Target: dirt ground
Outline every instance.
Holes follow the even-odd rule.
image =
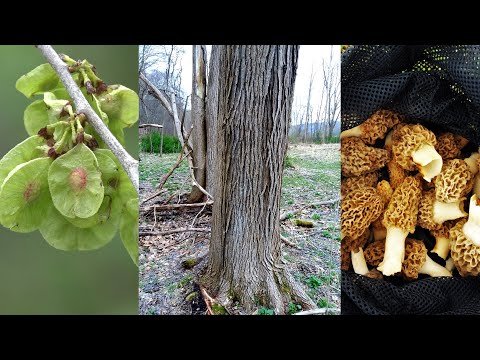
[[[340,177],[340,165],[339,144],[317,145],[297,144],[289,147],[282,187],[282,213],[287,215],[282,224],[282,235],[297,246],[283,246],[283,257],[288,268],[320,308],[340,309],[340,273],[339,200],[329,204],[322,204],[329,200],[339,199]],[[139,265],[140,269],[139,306],[141,314],[205,314],[206,309],[194,280],[194,270],[185,268],[181,263],[188,259],[204,258],[208,251],[211,205],[205,207],[177,210],[140,212],[140,246]],[[140,158],[140,201],[152,195],[161,179],[171,168],[177,159],[179,154],[165,154],[161,157],[155,154],[141,153]],[[167,203],[172,204],[184,202],[191,185],[186,160],[169,179],[164,188],[164,192],[141,206]],[[150,232],[163,232],[175,229],[192,227],[207,230],[200,232],[184,232],[165,235],[141,235]],[[312,221],[314,226],[310,228],[296,226],[296,219]],[[301,310],[295,304],[289,304],[289,313]],[[244,314],[241,308],[231,310],[236,314]],[[262,308],[260,313],[271,314],[269,309]]]

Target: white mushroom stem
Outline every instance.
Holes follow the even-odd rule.
[[[460,201],[450,203],[446,203],[436,200],[435,199],[433,206],[433,221],[438,224],[443,224],[445,221],[458,219],[464,217],[468,215],[463,209],[461,209],[462,202]]]
[[[480,154],[477,152],[473,152],[470,157],[464,159],[464,160],[467,164],[471,173],[475,176],[478,172],[479,171],[478,164],[477,160],[480,158]]]
[[[392,147],[392,137],[394,130],[390,130],[392,131],[389,131],[385,139],[384,149],[391,149]]]
[[[432,251],[433,252],[439,255],[441,258],[446,259],[450,250],[450,239],[446,237],[441,236],[436,238],[436,243]]]
[[[387,227],[387,233],[385,245],[385,249],[384,258],[377,268],[380,271],[386,276],[390,276],[401,271],[402,263],[404,259],[405,253],[405,240],[408,234],[408,231],[404,231],[397,227]]]
[[[469,215],[468,221],[464,224],[463,228],[463,232],[466,238],[470,241],[477,246],[480,246],[480,200],[475,194],[470,198]]]
[[[445,268],[449,271],[451,272],[455,268],[455,264],[454,263],[453,258],[450,257],[446,262],[446,264]]]
[[[351,257],[353,268],[355,273],[362,275],[366,275],[369,271],[364,255],[362,247],[361,249],[360,247],[356,253],[353,249],[351,252]]]
[[[340,135],[340,139],[342,139],[348,137],[359,137],[363,135],[362,126],[363,125],[359,125],[355,127],[347,130],[342,131]]]
[[[426,260],[424,264],[420,270],[419,269],[419,273],[429,275],[433,277],[444,276],[452,276],[451,272],[444,267],[438,264],[434,261],[427,255],[426,256]]]
[[[432,145],[428,143],[423,143],[417,150],[412,153],[412,157],[413,161],[418,165],[419,170],[423,177],[427,182],[431,182],[431,180],[441,172],[443,161],[441,157]]]

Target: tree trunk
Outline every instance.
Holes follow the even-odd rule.
[[[191,115],[193,130],[193,159],[195,179],[202,187],[206,187],[206,160],[207,154],[205,112],[206,73],[206,49],[205,45],[193,45],[192,90],[191,106],[192,104]],[[200,201],[204,195],[198,188],[194,185],[187,201],[192,203]]]
[[[215,182],[215,165],[216,163],[215,158],[217,146],[216,133],[216,126],[218,115],[218,99],[219,69],[219,47],[213,45],[210,56],[207,92],[206,117],[207,149],[207,160],[206,183],[206,189],[215,199],[215,188],[214,190]]]
[[[300,304],[306,309],[316,307],[283,266],[281,256],[280,221],[280,208],[283,161],[287,148],[287,141],[299,46],[266,45],[262,46],[223,46],[219,47],[218,117],[215,128],[218,150],[214,175],[215,179],[215,197],[212,213],[212,228],[207,271],[202,279],[209,292],[224,306],[233,301],[238,301],[248,313],[262,305],[274,309],[276,314],[284,314],[289,300]]]

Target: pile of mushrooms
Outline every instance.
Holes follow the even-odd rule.
[[[342,171],[341,194],[341,266],[344,271],[352,269],[355,273],[377,279],[393,276],[400,276],[407,280],[416,280],[421,273],[432,277],[443,276],[452,276],[455,267],[461,277],[480,275],[480,152],[464,152],[469,140],[455,134],[435,132],[418,123],[405,121],[404,117],[390,110],[379,110],[360,125],[341,133],[341,163]],[[428,233],[437,241],[432,249],[428,249],[421,238],[415,239],[414,234],[422,233],[419,228]]]

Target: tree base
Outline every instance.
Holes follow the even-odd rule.
[[[208,272],[199,278],[201,285],[214,297],[214,301],[225,308],[229,308],[234,302],[238,302],[244,309],[247,313],[251,314],[261,306],[274,310],[276,315],[282,315],[287,313],[288,303],[292,302],[301,305],[303,310],[309,310],[317,308],[315,304],[305,292],[300,285],[286,269],[282,268],[278,268],[269,272],[265,271],[255,279],[242,279],[242,281],[224,276],[217,276]]]

